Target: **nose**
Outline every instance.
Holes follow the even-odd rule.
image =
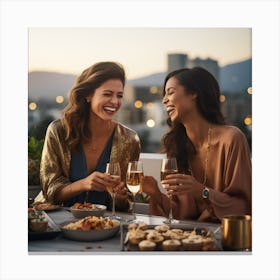
[[[167,95],[165,95],[162,100],[162,102],[164,105],[168,102],[168,98],[165,96]]]
[[[118,99],[117,95],[112,95],[111,100],[110,98],[110,102],[114,104],[118,104]]]

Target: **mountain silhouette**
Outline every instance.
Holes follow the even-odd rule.
[[[221,90],[225,92],[231,92],[229,93],[239,92],[247,88],[252,85],[252,58],[247,60],[243,61],[226,65],[224,67],[220,67],[220,71],[219,82]],[[128,85],[129,84],[136,86],[161,86],[163,83],[167,72],[161,72],[128,81]]]
[[[77,76],[76,75],[52,72],[34,71],[36,72],[30,72],[28,78],[28,92],[30,100],[47,99],[49,100],[54,98],[59,95],[66,97],[74,82]],[[226,65],[220,68],[220,75],[219,80],[221,91],[230,93],[239,92],[252,86],[252,59],[248,59],[248,60]],[[167,72],[160,72],[135,79],[128,80],[127,84],[134,86],[162,86],[166,73]]]
[[[149,86],[147,87],[154,86],[160,86],[162,85],[166,75],[166,72],[159,72],[161,73],[157,73],[146,76],[139,78],[130,80],[126,83],[134,86]]]
[[[219,79],[221,91],[228,92],[234,93],[235,92],[239,92],[252,86],[252,59],[249,59],[244,61],[236,63],[226,65],[220,69],[220,77]]]
[[[49,100],[54,98],[59,95],[66,97],[68,96],[68,93],[72,86],[77,76],[76,75],[60,73],[52,72],[37,71],[33,72],[30,72],[28,76],[28,94],[30,99],[33,100],[44,99]]]

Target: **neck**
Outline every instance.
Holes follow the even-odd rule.
[[[89,128],[91,132],[91,135],[95,138],[101,135],[102,136],[103,136],[111,132],[115,124],[113,120],[104,120],[95,115],[92,115],[90,118],[89,124]]]
[[[210,129],[213,125],[209,122],[201,118],[200,118],[195,121],[185,122],[183,124],[186,130],[186,132],[189,138],[195,147],[196,149],[200,149],[205,145],[207,144],[208,139],[209,127]]]

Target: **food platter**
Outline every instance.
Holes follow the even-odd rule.
[[[80,220],[72,220],[70,221],[64,222],[60,224],[60,229],[62,233],[63,237],[64,237],[71,240],[78,241],[82,241],[86,242],[93,241],[99,241],[108,239],[112,238],[119,232],[120,228],[120,222],[116,220],[111,220],[114,222],[114,226],[110,228],[98,229],[80,230],[82,229],[71,229],[67,228],[68,225],[76,222]]]
[[[41,214],[45,216],[43,217],[47,220],[48,224],[47,230],[42,232],[28,231],[28,241],[51,239],[52,239],[56,237],[60,234],[61,234],[61,231],[58,225],[49,217],[45,211],[41,211]]]
[[[33,205],[34,209],[35,209],[39,211],[51,211],[59,209],[60,207],[59,205],[55,205],[48,202],[44,202],[46,203],[34,203],[34,207]]]
[[[103,216],[107,208],[105,205],[93,204],[91,204],[95,206],[92,208],[86,208],[78,209],[72,206],[70,209],[71,212],[75,218],[80,219],[89,216],[96,216],[98,217]]]
[[[162,225],[141,225],[141,222],[137,227],[133,228],[130,224],[123,226],[123,245],[122,247],[124,251],[222,251],[221,246],[215,237],[213,232],[205,227],[193,227],[189,225],[180,224]]]

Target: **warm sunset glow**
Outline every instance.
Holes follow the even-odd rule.
[[[178,46],[188,46],[187,49],[183,47],[179,52],[183,51],[191,56],[208,57],[217,59],[222,65],[243,60],[251,57],[251,28],[199,28],[157,28],[133,28],[129,27],[117,28],[113,28],[57,27],[47,27],[43,27],[29,28],[28,34],[29,60],[29,72],[33,71],[44,70],[69,73],[77,75],[84,69],[92,64],[92,54],[95,54],[94,62],[101,61],[105,57],[117,57],[119,62],[121,62],[127,71],[127,79],[133,79],[152,74],[167,71],[166,64],[167,54],[172,51],[178,50]],[[151,94],[158,94],[160,88],[152,84],[151,87]],[[118,47],[113,49],[112,45],[112,41],[118,41]],[[79,52],[78,56],[72,55]],[[121,52],[118,50],[125,50]]]

